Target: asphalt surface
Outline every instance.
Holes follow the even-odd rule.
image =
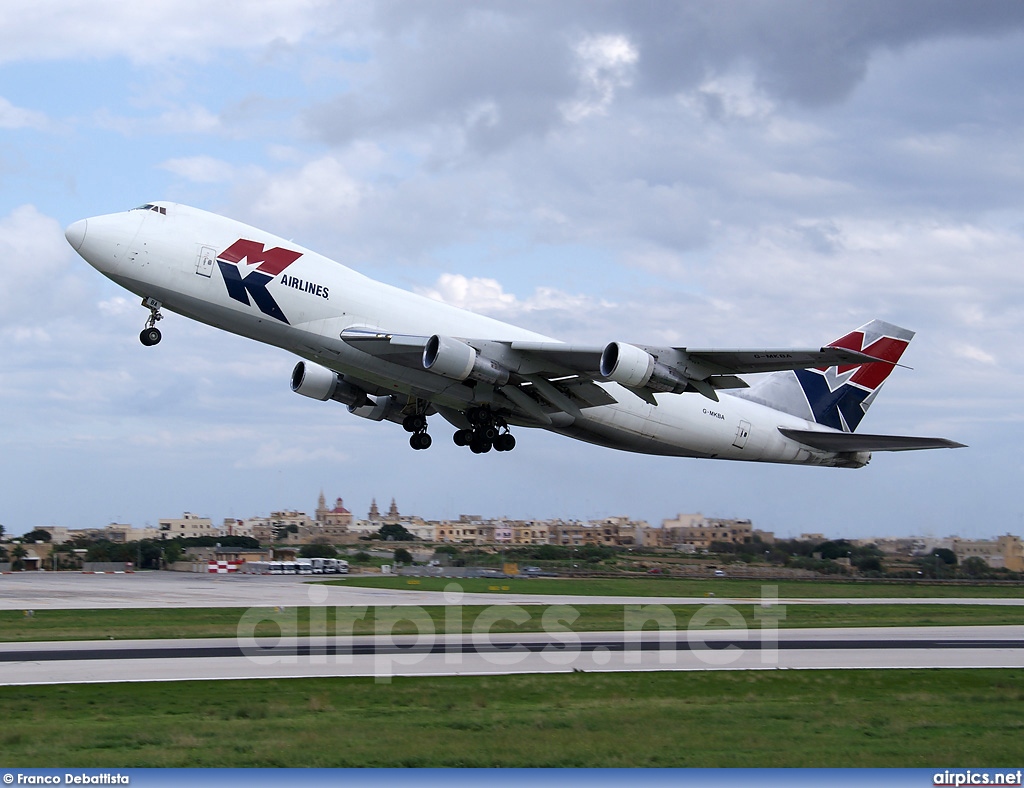
[[[247,639],[228,639],[0,644],[0,684],[29,684],[344,676],[373,676],[379,683],[401,676],[664,670],[734,670],[896,668],[1024,668],[1024,627],[1005,627],[863,628],[853,629],[670,631],[575,633],[564,630],[547,633],[389,636]]]

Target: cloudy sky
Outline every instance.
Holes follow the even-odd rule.
[[[624,514],[657,523],[682,511],[753,519],[756,526],[782,533],[1021,535],[1024,289],[1024,5],[1015,0],[640,2],[388,2],[147,0],[6,0],[0,29],[0,523],[15,534],[42,524],[93,527],[116,521],[142,525],[187,511],[214,518],[257,516],[283,507],[311,511],[321,488],[363,517],[372,498],[433,519],[468,514],[584,518]],[[297,397],[288,390],[289,355],[168,314],[158,348],[138,343],[147,310],[80,260],[62,237],[67,223],[158,199],[174,200],[241,219],[302,243],[373,277],[568,340],[595,343],[617,340],[698,347],[820,345],[877,316],[919,332],[861,430],[949,437],[971,446],[957,451],[879,454],[861,471],[636,457],[521,428],[516,452],[478,456],[454,446],[440,422],[430,452],[413,452],[401,427],[358,420],[341,406]]]

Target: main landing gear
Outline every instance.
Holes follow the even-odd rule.
[[[427,420],[425,415],[420,413],[415,413],[405,417],[402,423],[403,428],[408,432],[412,433],[410,440],[411,447],[415,450],[424,450],[430,447],[432,443],[432,439],[427,432]]]
[[[161,340],[162,336],[160,331],[155,325],[157,321],[163,319],[163,315],[159,312],[162,303],[152,298],[143,298],[142,305],[148,308],[151,314],[147,321],[146,326],[140,334],[140,340],[143,345],[148,347],[158,344]]]
[[[491,449],[498,451],[510,451],[515,448],[515,441],[505,420],[488,407],[472,407],[465,412],[471,426],[469,430],[458,430],[453,437],[457,446],[468,446],[474,454],[484,454]],[[409,444],[418,451],[429,447],[433,442],[427,432],[427,418],[425,412],[413,412],[400,421],[403,429],[410,433]]]
[[[472,426],[468,429],[460,429],[454,433],[453,438],[456,445],[469,446],[472,452],[478,454],[487,453],[493,449],[500,452],[512,451],[516,443],[505,420],[486,407],[475,407],[466,411],[466,416]],[[416,450],[423,450],[431,447],[432,439],[427,433],[427,418],[423,412],[416,412],[403,417],[402,426],[410,434],[410,446]]]
[[[466,415],[472,427],[468,429],[460,429],[454,433],[453,440],[457,446],[469,446],[473,453],[480,454],[488,452],[492,449],[501,452],[511,451],[516,445],[515,439],[511,434],[505,420],[487,408],[481,407],[475,407],[467,411]]]

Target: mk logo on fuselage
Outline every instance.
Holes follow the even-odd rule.
[[[263,313],[284,323],[290,323],[266,286],[300,257],[303,253],[279,247],[265,249],[261,242],[239,239],[217,256],[217,262],[225,283],[229,297],[250,306],[250,298]],[[239,269],[243,265],[256,267],[243,277]]]

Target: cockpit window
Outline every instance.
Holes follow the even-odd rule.
[[[153,204],[147,204],[142,205],[130,210],[150,210],[161,214],[165,216],[167,212],[165,207],[157,206]]]

